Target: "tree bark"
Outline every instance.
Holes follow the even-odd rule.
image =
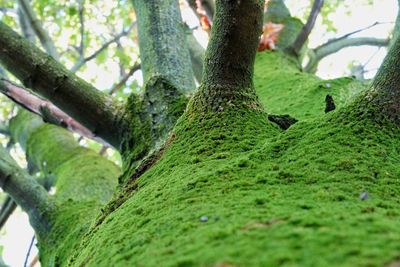
[[[210,41],[207,50],[205,58],[203,78],[201,86],[196,96],[194,97],[189,109],[193,112],[212,111],[221,111],[227,108],[235,107],[236,108],[244,107],[254,109],[260,109],[253,85],[253,73],[256,50],[261,32],[263,17],[263,1],[254,0],[248,1],[222,1],[217,1],[216,19],[215,18]]]
[[[400,72],[399,68],[400,64],[400,38],[397,38],[393,43],[375,77],[371,85],[371,89],[367,93],[364,100],[359,104],[362,110],[372,114],[377,121],[388,119],[395,122],[399,127],[400,125]],[[365,106],[367,103],[367,111]]]
[[[175,87],[185,93],[191,92],[194,88],[193,75],[190,64],[190,58],[189,51],[187,47],[186,37],[177,0],[167,0],[163,1],[147,0],[132,0],[133,5],[137,14],[141,14],[137,18],[138,27],[139,45],[143,75],[145,85],[150,80],[157,76],[161,76],[168,81]]]

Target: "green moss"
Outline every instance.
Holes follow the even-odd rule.
[[[78,249],[82,236],[87,232],[90,227],[91,218],[95,217],[98,214],[100,207],[99,203],[95,201],[82,202],[78,202],[71,200],[60,203],[58,203],[56,211],[53,215],[54,220],[53,227],[54,230],[47,236],[46,240],[40,240],[39,245],[39,255],[41,264],[47,266],[58,266],[65,265],[68,261],[71,251]]]
[[[256,67],[256,86],[264,105],[274,113],[288,113],[301,120],[286,131],[282,131],[267,122],[265,114],[259,111],[227,110],[201,116],[184,115],[174,129],[175,139],[160,161],[136,181],[135,190],[125,202],[107,216],[88,234],[71,262],[70,266],[161,266],[383,266],[399,258],[400,244],[396,241],[400,235],[400,184],[399,129],[388,121],[378,123],[373,117],[355,111],[352,105],[344,107],[346,101],[340,97],[354,86],[360,92],[362,87],[350,79],[323,81],[311,75],[301,73],[281,55],[266,53],[259,55]],[[326,82],[330,83],[329,93],[334,95],[339,110],[327,114],[323,113]]]
[[[263,122],[259,113],[227,113],[201,120],[182,119],[175,130],[177,138],[160,162],[138,180],[138,189],[132,197],[107,217],[94,233],[85,239],[85,246],[72,264],[77,265],[84,263],[88,266],[122,266],[126,265],[165,266],[213,266],[224,263],[236,266],[266,266],[289,265],[316,266],[382,266],[399,256],[400,245],[396,241],[400,233],[400,202],[397,197],[400,192],[399,180],[400,174],[398,150],[400,135],[389,126],[382,128],[366,119],[358,120],[354,117],[343,118],[334,114],[320,120],[298,123],[284,133]],[[358,197],[363,192],[368,192],[369,197],[363,201]]]
[[[299,120],[310,119],[316,118],[324,115],[325,105],[325,97],[328,93],[333,96],[337,109],[352,101],[355,96],[366,88],[355,80],[351,78],[344,78],[329,80],[323,80],[314,75],[301,72],[293,60],[278,52],[263,52],[257,54],[255,66],[255,86],[260,99],[269,113],[276,114],[289,114]]]

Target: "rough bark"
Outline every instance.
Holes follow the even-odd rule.
[[[388,118],[393,121],[398,125],[400,125],[400,72],[399,68],[400,62],[400,38],[397,38],[393,43],[372,83],[371,88],[367,93],[364,100],[360,105],[362,110],[372,114],[378,122],[383,118]],[[367,102],[367,108],[364,106]]]
[[[137,19],[139,40],[139,47],[145,84],[154,77],[161,76],[165,79],[169,80],[176,88],[186,93],[192,91],[194,87],[193,77],[193,73],[190,66],[190,57],[186,41],[186,37],[177,0],[156,1],[132,0],[136,13],[140,14]]]
[[[253,72],[255,56],[262,25],[263,13],[263,1],[217,1],[217,5],[216,16],[212,30],[211,38],[206,52],[202,84],[197,94],[191,104],[192,111],[199,112],[207,110],[218,111],[233,107],[244,107],[254,109],[260,109],[253,85]]]
[[[86,127],[96,135],[105,140],[117,149],[120,147],[121,139],[120,134],[125,128],[125,122],[121,117],[121,107],[116,103],[107,95],[99,91],[83,80],[74,75],[49,56],[44,53],[27,41],[22,38],[3,23],[0,22],[0,30],[1,34],[0,43],[0,63],[24,83],[26,87],[30,88],[50,101]],[[118,129],[112,131],[109,129]]]

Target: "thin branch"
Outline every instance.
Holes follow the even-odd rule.
[[[0,229],[2,229],[9,218],[16,208],[17,207],[16,203],[12,200],[10,196],[7,196],[0,210]]]
[[[51,57],[47,55],[27,41],[22,38],[5,24],[0,21],[0,62],[5,68],[16,76],[27,87],[31,89],[36,93],[44,97],[87,128],[93,133],[114,147],[119,148],[121,141],[121,133],[127,125],[127,121],[122,118],[122,109],[119,103],[114,102],[112,98],[98,90],[83,80],[73,74]],[[117,129],[121,131],[113,131],[109,129]]]
[[[335,53],[344,48],[354,46],[359,46],[366,45],[382,47],[384,46],[388,46],[390,39],[381,39],[369,37],[360,37],[358,38],[348,38],[337,40],[333,40],[314,49],[310,50],[308,54],[309,56],[309,61],[305,67],[304,66],[304,71],[309,72],[315,72],[316,69],[320,60],[327,56]]]
[[[127,81],[134,73],[135,72],[141,68],[141,65],[139,64],[137,64],[133,66],[127,74],[125,74],[124,78],[123,76],[119,83],[113,86],[110,90],[109,94],[111,95],[115,94],[118,90],[124,86]]]
[[[103,44],[101,47],[89,56],[85,58],[81,57],[71,69],[71,72],[75,73],[77,71],[85,64],[89,61],[95,58],[112,44],[118,41],[123,37],[128,35],[132,29],[136,26],[136,22],[133,22],[128,28],[123,30],[122,32],[117,35],[112,39]]]
[[[11,8],[4,7],[0,7],[0,12],[2,12],[4,14],[10,13],[12,14],[16,14],[17,12],[15,9]]]
[[[94,140],[103,144],[108,145],[105,141],[95,136],[95,134],[90,131],[50,102],[39,97],[31,93],[29,93],[27,89],[16,85],[5,79],[0,79],[0,92],[7,96],[13,101],[28,110],[42,117],[44,121],[59,126],[66,128],[71,131],[75,132],[81,135]]]
[[[307,40],[315,24],[316,19],[324,3],[324,0],[314,0],[313,6],[310,14],[305,25],[304,25],[299,34],[294,42],[288,49],[288,51],[296,56],[298,56],[299,53],[304,44]]]
[[[0,145],[0,185],[3,190],[10,195],[13,199],[24,211],[28,213],[32,227],[33,227],[38,235],[43,237],[51,229],[50,217],[49,217],[53,209],[53,203],[45,189],[39,184],[29,175],[25,171],[21,169],[4,148]]]
[[[21,29],[22,33],[25,38],[33,43],[35,43],[35,37],[36,39],[35,33],[32,28],[30,23],[28,22],[27,17],[21,7],[18,7],[18,16],[19,22]]]
[[[346,34],[340,37],[333,39],[329,40],[323,45],[327,45],[333,42],[335,42],[339,41],[343,39],[345,39],[353,35],[369,29],[378,25],[387,24],[393,24],[393,22],[376,22],[372,24],[363,28],[356,30],[352,32]],[[321,46],[323,46],[322,44]]]
[[[84,10],[84,1],[86,0],[79,0],[78,3],[78,9],[80,25],[81,25],[80,30],[80,38],[79,53],[81,58],[84,58],[84,49],[85,51],[84,43],[85,29]]]
[[[30,245],[27,252],[24,263],[24,267],[28,267],[28,261],[32,248],[34,244],[35,239],[35,235],[34,234],[31,240]]]
[[[18,2],[20,6],[26,15],[32,27],[40,41],[43,47],[48,53],[50,55],[55,59],[57,60],[59,59],[59,55],[57,51],[53,42],[47,32],[43,27],[40,20],[37,17],[31,5],[29,0],[19,0]]]

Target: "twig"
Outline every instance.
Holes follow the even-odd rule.
[[[34,234],[31,240],[29,248],[27,254],[25,258],[24,265],[24,267],[28,267],[28,261],[30,254],[31,251],[35,240],[35,236]]]
[[[127,74],[123,77],[122,78],[119,83],[113,86],[110,90],[109,94],[112,95],[118,91],[127,81],[134,73],[135,72],[141,68],[141,65],[139,64],[137,64],[133,66]]]

